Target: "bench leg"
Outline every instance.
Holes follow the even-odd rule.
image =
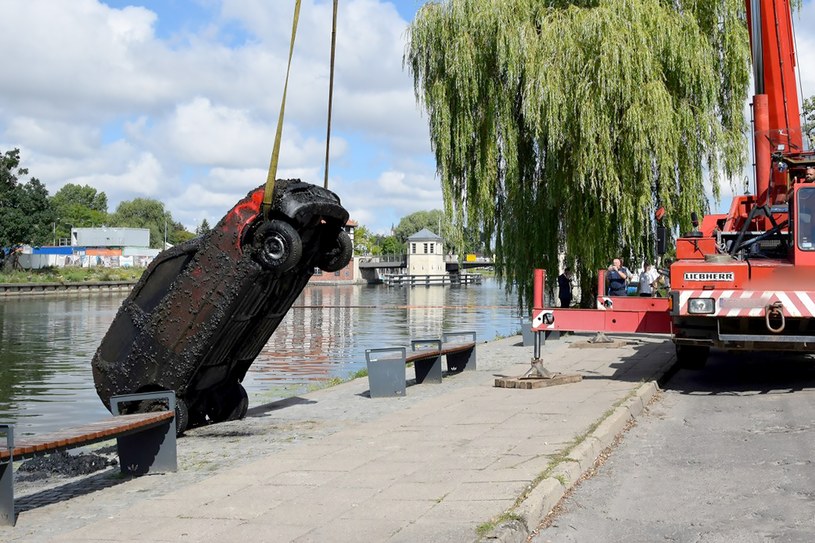
[[[15,512],[14,499],[13,476],[13,462],[9,462],[0,464],[0,525],[15,526]]]
[[[162,425],[117,438],[117,447],[121,472],[130,475],[141,475],[149,473],[176,472],[177,467],[176,424],[174,419]],[[166,401],[169,410],[175,411],[175,393],[171,391],[154,392],[115,396],[111,397],[111,407],[114,415],[120,414],[119,405],[128,402],[156,400]]]
[[[418,360],[414,362],[414,367],[416,375],[416,383],[442,383],[442,368],[441,355],[430,359]]]
[[[476,371],[476,352],[475,345],[477,342],[477,336],[475,331],[463,331],[461,332],[447,332],[442,335],[442,340],[443,344],[448,344],[453,337],[458,340],[452,343],[460,343],[464,340],[470,341],[474,344],[471,349],[446,355],[447,361],[448,371]]]
[[[7,462],[0,462],[0,525],[14,526],[16,521],[14,499],[13,474],[13,451],[14,447],[13,426],[9,424],[2,424],[0,427],[0,432],[5,431],[6,445],[10,452],[10,456]]]
[[[177,471],[176,437],[175,425],[172,421],[163,425],[116,439],[121,472],[130,475],[141,475],[151,473],[173,472]]]
[[[451,353],[446,355],[447,361],[448,371],[476,371],[476,350],[474,346],[472,349],[456,353]]]
[[[398,348],[366,349],[366,355],[369,384],[369,393],[371,398],[392,397],[403,397],[406,393],[406,373],[405,364],[406,350],[403,346]]]

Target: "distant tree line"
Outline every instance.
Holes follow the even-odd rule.
[[[364,255],[397,254],[404,254],[407,250],[407,238],[425,228],[443,238],[445,246],[445,252],[460,255],[468,253],[482,253],[489,250],[487,241],[481,232],[464,228],[463,235],[458,234],[452,227],[448,218],[443,211],[437,210],[419,211],[403,217],[396,226],[391,228],[391,233],[387,235],[371,233],[364,225],[356,228],[354,237],[356,253]]]
[[[108,203],[106,194],[86,185],[68,183],[51,196],[40,180],[29,175],[28,169],[21,167],[19,148],[4,152],[0,152],[0,247],[8,248],[24,244],[36,246],[58,244],[61,239],[69,239],[71,228],[108,226],[119,227],[148,228],[150,232],[150,245],[154,248],[163,248],[165,239],[168,244],[178,244],[197,235],[187,231],[183,225],[173,219],[172,215],[158,199],[140,198],[121,202],[113,213],[108,213]],[[198,229],[210,228],[204,220]]]

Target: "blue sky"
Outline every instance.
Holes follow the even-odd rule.
[[[54,193],[67,182],[87,184],[107,193],[112,212],[120,201],[146,196],[161,199],[174,218],[192,229],[205,218],[213,225],[238,199],[265,180],[282,89],[294,0],[12,0],[4,2],[0,28],[0,49],[4,50],[4,77],[0,79],[0,151],[20,147],[24,165]],[[331,160],[329,187],[337,192],[355,220],[383,234],[402,217],[417,210],[442,208],[442,197],[429,142],[426,120],[415,101],[411,77],[402,67],[406,28],[422,0],[340,0]],[[331,9],[331,0],[303,0],[289,92],[279,175],[322,184],[323,173]],[[815,95],[815,36],[799,30],[798,43],[804,96]],[[807,0],[796,27],[815,28],[815,1]]]

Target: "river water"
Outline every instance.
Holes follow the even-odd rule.
[[[439,338],[442,332],[475,330],[479,341],[519,333],[520,325],[515,296],[506,294],[504,288],[493,279],[485,279],[484,284],[464,287],[427,287],[407,288],[376,285],[307,286],[248,372],[244,384],[250,396],[250,406],[300,394],[335,378],[346,379],[365,366],[365,349],[408,345],[411,339]],[[95,293],[42,297],[0,299],[0,422],[14,422],[16,435],[51,431],[67,424],[80,424],[98,419],[107,413],[95,391],[91,370],[91,359],[126,294]]]

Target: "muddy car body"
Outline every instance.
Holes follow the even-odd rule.
[[[91,363],[97,392],[107,407],[113,395],[155,390],[175,390],[177,397],[177,427],[180,434],[189,426],[242,418],[247,411],[247,394],[240,383],[253,362],[313,274],[315,266],[329,272],[343,268],[352,256],[351,240],[343,228],[349,216],[335,193],[298,180],[277,180],[270,212],[262,213],[263,186],[236,204],[210,232],[162,252],[156,257],[122,305]]]

